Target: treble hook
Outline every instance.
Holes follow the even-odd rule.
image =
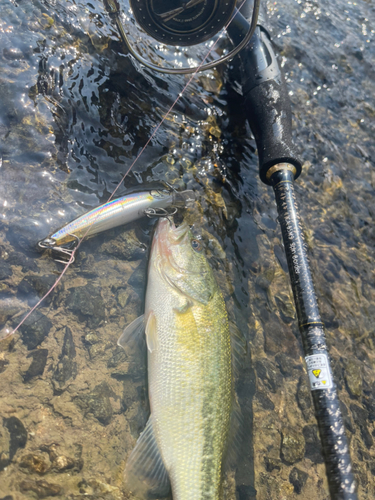
[[[169,212],[164,208],[159,207],[161,208],[149,208],[144,211],[145,215],[150,218],[159,217],[163,218],[167,218],[171,217],[176,214],[178,210],[177,208],[172,208],[174,209],[170,212]]]
[[[62,246],[54,247],[51,248],[52,251],[56,251],[59,254],[66,255],[69,257],[69,261],[60,260],[55,258],[54,259],[55,262],[58,262],[66,265],[70,260],[72,257],[73,253],[78,246],[79,246],[80,242],[81,241],[79,237],[72,233],[67,233],[71,236],[76,240],[72,243],[73,247],[69,249]],[[70,263],[72,263],[76,260],[74,256]]]

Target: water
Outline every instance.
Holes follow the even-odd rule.
[[[37,253],[36,242],[70,219],[106,200],[188,79],[158,75],[141,68],[126,55],[100,2],[0,2],[0,137],[1,145],[0,220],[0,321],[7,327],[13,326],[57,278],[62,268],[46,254]],[[234,63],[196,78],[125,181],[126,188],[166,179],[178,186],[195,190],[199,204],[187,215],[203,233],[215,272],[226,297],[229,314],[248,338],[249,350],[237,389],[246,429],[236,475],[231,470],[224,483],[227,499],[329,498],[315,425],[272,190],[258,180],[255,143],[249,134],[236,81],[237,70]],[[0,345],[1,416],[0,437],[1,494],[16,499],[45,497],[123,499],[122,471],[125,461],[146,421],[148,410],[144,352],[132,345],[125,354],[115,345],[124,327],[142,312],[147,256],[143,246],[150,243],[151,223],[145,221],[86,241],[56,291],[42,305],[22,331]],[[310,249],[311,264],[332,358],[361,499],[374,499],[375,457],[373,447],[375,411],[374,400],[374,298],[373,267],[375,234],[373,226],[375,177],[373,173],[374,99],[374,6],[367,2],[287,2],[269,4],[270,28],[286,74],[293,109],[295,142],[306,165],[295,187]],[[164,57],[184,61],[184,55],[168,52]],[[146,43],[140,49],[152,53]]]

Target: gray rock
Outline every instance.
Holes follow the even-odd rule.
[[[11,461],[19,448],[24,448],[27,442],[27,432],[22,422],[15,416],[13,416],[4,419],[4,427],[6,427],[8,431],[10,436],[9,451],[9,460]]]
[[[306,472],[302,471],[295,467],[294,467],[290,473],[289,478],[290,483],[294,486],[294,492],[298,494],[300,494],[308,478],[308,474]]]
[[[31,352],[27,355],[27,359],[28,358],[32,357],[32,361],[27,371],[23,375],[23,380],[25,384],[35,377],[42,375],[44,371],[46,365],[48,354],[48,349],[38,349]]]
[[[344,374],[347,387],[349,394],[354,398],[359,398],[362,394],[362,383],[361,366],[359,362],[355,360],[351,359],[346,363],[345,370]]]
[[[109,397],[113,393],[106,382],[103,382],[96,386],[90,394],[77,396],[74,400],[78,407],[86,413],[84,414],[90,413],[100,422],[104,425],[108,425],[111,420],[113,413],[113,409]]]
[[[87,324],[91,327],[96,327],[105,319],[105,311],[104,302],[98,290],[92,284],[88,284],[85,286],[70,289],[66,302],[66,307],[78,316],[81,321],[87,321]]]
[[[77,364],[74,360],[76,353],[73,337],[70,329],[66,326],[65,331],[64,340],[63,344],[62,351],[59,357],[59,361],[53,373],[52,378],[52,382],[54,387],[54,391],[56,394],[61,393],[67,388],[67,384],[70,379],[75,379],[77,374]]]
[[[27,318],[25,322],[21,325],[20,330],[22,334],[22,339],[23,343],[27,346],[28,350],[34,349],[43,342],[44,339],[48,334],[52,326],[51,322],[44,314],[37,310],[32,313],[32,315]]]
[[[303,434],[293,429],[285,426],[282,430],[281,453],[281,458],[290,465],[300,460],[304,457],[305,453],[305,440]]]

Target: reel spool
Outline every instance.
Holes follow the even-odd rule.
[[[155,40],[163,44],[168,45],[185,47],[197,45],[211,39],[230,23],[235,23],[237,16],[241,17],[241,25],[243,25],[243,17],[236,8],[237,0],[129,0],[129,4],[136,23],[144,32]],[[232,58],[246,45],[254,33],[257,24],[260,0],[254,0],[253,15],[246,34],[243,34],[241,42],[232,50],[225,55],[207,64],[199,66],[180,68],[172,68],[157,65],[143,58],[132,45],[120,19],[120,8],[118,0],[104,0],[108,11],[115,20],[117,27],[124,42],[133,56],[143,65],[158,72],[170,74],[187,74],[214,68],[219,64]],[[241,7],[248,2],[253,0],[240,1]]]
[[[223,28],[230,20],[233,14],[237,0],[197,0],[181,1],[177,2],[173,0],[130,0],[130,5],[136,20],[143,30],[159,42],[176,46],[191,46],[205,41],[211,38]]]

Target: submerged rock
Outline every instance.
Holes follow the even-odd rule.
[[[24,448],[27,442],[27,432],[22,422],[17,417],[13,416],[4,419],[4,425],[8,430],[10,436],[9,451],[9,460],[11,461],[19,448]]]
[[[35,453],[32,453],[22,456],[19,463],[20,467],[27,469],[29,472],[36,473],[42,475],[46,473],[50,468],[50,464],[46,460],[44,456]]]
[[[28,275],[30,276],[25,276],[18,286],[17,293],[17,297],[23,300],[27,300],[29,305],[35,305],[35,303],[49,291],[56,281],[56,275]],[[60,281],[53,293],[46,297],[45,304],[49,304],[58,297],[55,294],[63,290],[63,283]]]
[[[291,428],[283,428],[282,431],[281,454],[281,458],[287,463],[292,464],[300,460],[304,457],[305,453],[305,441],[303,435],[295,430]]]
[[[59,357],[59,361],[52,375],[52,381],[55,393],[61,393],[67,388],[67,384],[70,379],[75,379],[77,374],[77,364],[74,360],[76,353],[73,337],[70,328],[66,326],[65,331],[63,345],[61,353]]]
[[[317,425],[308,425],[303,428],[303,434],[305,441],[305,457],[309,459],[314,463],[318,464],[319,463],[323,463],[323,458],[322,453],[321,442],[318,433],[318,429]]]
[[[309,420],[309,418],[313,416],[312,405],[312,400],[310,388],[308,386],[307,380],[305,376],[301,376],[299,380],[297,391],[297,399],[298,405],[302,412],[303,416],[305,420]]]
[[[39,500],[51,496],[57,496],[63,493],[62,487],[56,484],[50,483],[44,480],[39,480],[35,481],[29,480],[23,480],[19,485],[21,493],[27,493],[34,492]]]
[[[294,492],[298,494],[300,494],[308,478],[308,474],[306,472],[302,471],[295,467],[294,467],[290,473],[289,478],[290,483],[294,486]]]
[[[350,395],[354,398],[359,398],[362,394],[362,383],[361,366],[359,362],[355,360],[349,360],[346,365],[344,374],[347,387]]]
[[[112,392],[110,388],[106,382],[103,382],[96,386],[90,394],[77,396],[74,400],[78,407],[86,413],[90,413],[100,422],[104,425],[108,425],[112,418],[113,410],[109,397]]]
[[[32,361],[29,367],[26,372],[24,372],[23,376],[23,380],[25,383],[38,376],[43,374],[46,365],[48,354],[48,349],[38,349],[31,352],[25,357],[29,358],[32,357]]]
[[[92,284],[86,284],[88,285],[70,289],[66,302],[66,307],[78,316],[81,321],[86,321],[90,327],[96,327],[105,319],[105,311],[104,302],[98,290]]]
[[[51,321],[42,313],[36,309],[33,314],[26,319],[24,323],[20,326],[20,330],[22,334],[22,339],[23,343],[27,346],[28,350],[34,349],[43,342],[44,338],[48,335],[52,325]]]

